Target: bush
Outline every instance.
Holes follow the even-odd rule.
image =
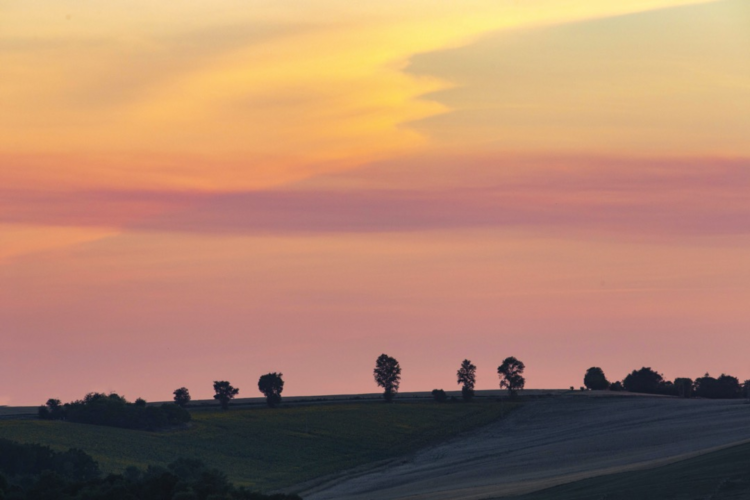
[[[19,476],[38,475],[45,471],[51,471],[65,478],[76,481],[84,481],[100,477],[100,471],[97,463],[83,451],[76,449],[71,449],[65,452],[57,452],[46,446],[35,444],[23,444],[0,438],[0,473],[9,477]]]
[[[435,401],[439,403],[441,403],[447,401],[447,395],[444,390],[440,389],[436,389],[432,390],[432,395]]]

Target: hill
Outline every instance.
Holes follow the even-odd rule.
[[[470,500],[518,495],[592,477],[661,466],[750,439],[750,405],[738,400],[708,400],[659,397],[617,396],[604,392],[600,398],[596,393],[571,393],[567,395],[529,402],[506,418],[462,437],[422,450],[407,458],[368,473],[344,476],[301,492],[306,500],[349,499],[393,499]]]
[[[209,409],[194,411],[192,424],[188,429],[168,432],[149,432],[73,423],[32,420],[0,420],[0,437],[28,443],[42,443],[60,451],[77,446],[95,458],[106,472],[119,472],[130,466],[165,465],[180,457],[199,458],[207,464],[225,471],[234,483],[266,491],[285,487],[363,464],[403,455],[471,429],[493,422],[509,411],[514,405],[489,401],[471,403],[438,404],[426,402],[386,404],[362,403],[317,405],[271,409],[263,408],[221,410]]]
[[[642,500],[703,500],[709,498],[713,500],[742,500],[750,498],[750,443],[746,443],[667,465],[638,471],[606,475],[574,482],[517,497],[506,497],[510,500],[598,500],[604,498],[608,500],[628,500],[636,498]]]

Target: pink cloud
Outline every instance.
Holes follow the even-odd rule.
[[[463,228],[524,227],[563,232],[572,231],[658,235],[744,234],[750,232],[750,160],[639,160],[572,158],[554,162],[541,160],[511,160],[499,158],[493,161],[485,159],[473,165],[484,180],[482,186],[410,186],[407,169],[405,188],[389,182],[393,187],[368,188],[368,174],[382,186],[383,174],[376,169],[359,173],[360,187],[344,190],[327,187],[325,179],[316,187],[229,193],[119,191],[62,193],[3,192],[0,198],[0,222],[85,226],[115,226],[127,229],[152,231],[231,234],[346,233],[397,232]],[[456,163],[465,166],[471,159]]]

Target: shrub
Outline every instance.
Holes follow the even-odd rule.
[[[431,394],[436,402],[441,403],[446,401],[447,399],[447,395],[444,390],[440,389],[434,389]]]

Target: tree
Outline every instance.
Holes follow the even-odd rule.
[[[45,406],[39,407],[39,413],[38,411],[39,418],[44,419],[57,420],[61,420],[65,419],[65,409],[60,400],[56,399],[48,399]]]
[[[135,402],[134,403],[135,406],[142,407],[146,407],[147,403],[143,398],[137,398]]]
[[[266,397],[268,406],[272,408],[281,402],[281,395],[284,386],[284,382],[282,378],[283,374],[274,372],[273,373],[269,373],[260,377],[258,384],[259,389]]]
[[[618,381],[612,383],[609,388],[610,391],[614,391],[616,392],[623,391],[624,389],[622,382]]]
[[[232,387],[228,381],[215,381],[213,386],[215,391],[214,399],[218,400],[221,406],[221,408],[225,410],[228,409],[229,403],[239,392],[239,389]]]
[[[745,398],[750,398],[750,380],[745,380],[743,384],[743,394]]]
[[[718,379],[712,377],[707,373],[702,377],[695,380],[695,395],[702,398],[719,399],[726,399],[738,397],[742,393],[738,378],[723,374]]]
[[[174,400],[176,404],[183,408],[191,401],[191,397],[188,388],[182,387],[177,389],[173,392],[174,396]]]
[[[605,375],[602,369],[598,367],[590,367],[587,371],[584,377],[584,384],[588,389],[595,390],[605,390],[609,388],[610,384]]]
[[[655,394],[659,392],[659,387],[663,380],[663,376],[649,367],[643,367],[639,370],[634,370],[628,375],[626,377],[623,382],[624,387],[627,391],[632,392]]]
[[[431,392],[435,401],[441,403],[446,401],[447,400],[447,396],[444,390],[440,389],[435,389]]]
[[[676,378],[674,381],[674,385],[676,389],[678,396],[682,398],[691,398],[693,391],[693,381],[689,378],[683,377],[681,378]]]
[[[401,368],[397,360],[385,354],[381,354],[376,361],[376,366],[374,370],[374,378],[377,384],[384,389],[384,397],[387,402],[391,402],[399,388],[401,375]]]
[[[471,363],[467,358],[462,362],[457,374],[457,383],[462,385],[462,396],[465,401],[470,401],[473,397],[476,378],[476,366]]]
[[[525,383],[525,379],[522,375],[525,369],[524,363],[512,356],[505,359],[502,364],[498,367],[498,374],[501,380],[500,385],[501,388],[507,388],[512,399],[515,398],[520,390],[524,389]]]

